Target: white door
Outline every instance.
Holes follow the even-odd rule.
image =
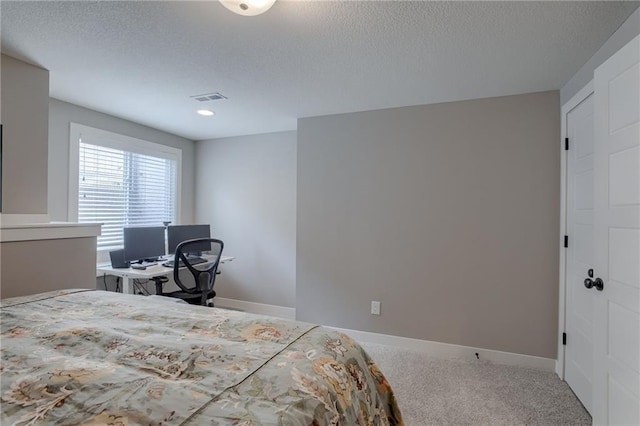
[[[584,282],[589,276],[589,270],[593,271],[593,171],[594,161],[593,95],[591,94],[566,115],[566,127],[570,148],[567,154],[567,231],[569,242],[567,250],[566,309],[566,321],[567,343],[565,355],[565,379],[587,410],[591,412],[592,392],[593,344],[592,332],[594,290],[585,287]]]
[[[638,36],[596,70],[594,78],[594,111],[595,133],[594,158],[594,263],[595,277],[600,278],[604,286],[602,291],[594,290],[594,355],[592,415],[596,425],[640,425],[640,36]]]

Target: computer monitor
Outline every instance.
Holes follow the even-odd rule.
[[[162,225],[158,227],[127,227],[123,229],[124,243],[124,260],[128,262],[140,261],[156,259],[165,254],[165,229]]]
[[[167,230],[168,238],[168,254],[174,254],[177,246],[180,242],[198,238],[210,238],[210,225],[187,225],[169,226]],[[199,254],[204,251],[211,251],[211,244],[208,242],[191,245],[189,248],[189,254]]]

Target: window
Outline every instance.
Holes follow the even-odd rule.
[[[123,227],[132,226],[159,226],[166,221],[178,224],[179,180],[181,164],[181,150],[71,123],[71,175],[69,212],[70,220],[80,222],[102,223],[102,235],[98,237],[98,250],[112,250],[123,246]]]

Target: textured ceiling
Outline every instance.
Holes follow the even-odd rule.
[[[279,0],[270,11],[257,17],[243,17],[232,13],[215,1],[180,2],[122,1],[88,1],[0,2],[2,52],[50,70],[50,96],[195,140],[296,129],[296,118],[303,117],[558,89],[579,69],[638,6],[639,2],[523,2],[293,1]],[[199,117],[194,111],[203,105],[189,96],[217,91],[230,99],[207,104],[217,114],[213,117]]]

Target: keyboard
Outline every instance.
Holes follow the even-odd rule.
[[[203,258],[199,257],[188,257],[188,261],[191,265],[195,265],[208,262],[207,261],[207,260]],[[162,265],[166,267],[173,268],[176,261],[172,260],[163,263]],[[184,267],[184,264],[181,259],[179,262],[179,267]]]

